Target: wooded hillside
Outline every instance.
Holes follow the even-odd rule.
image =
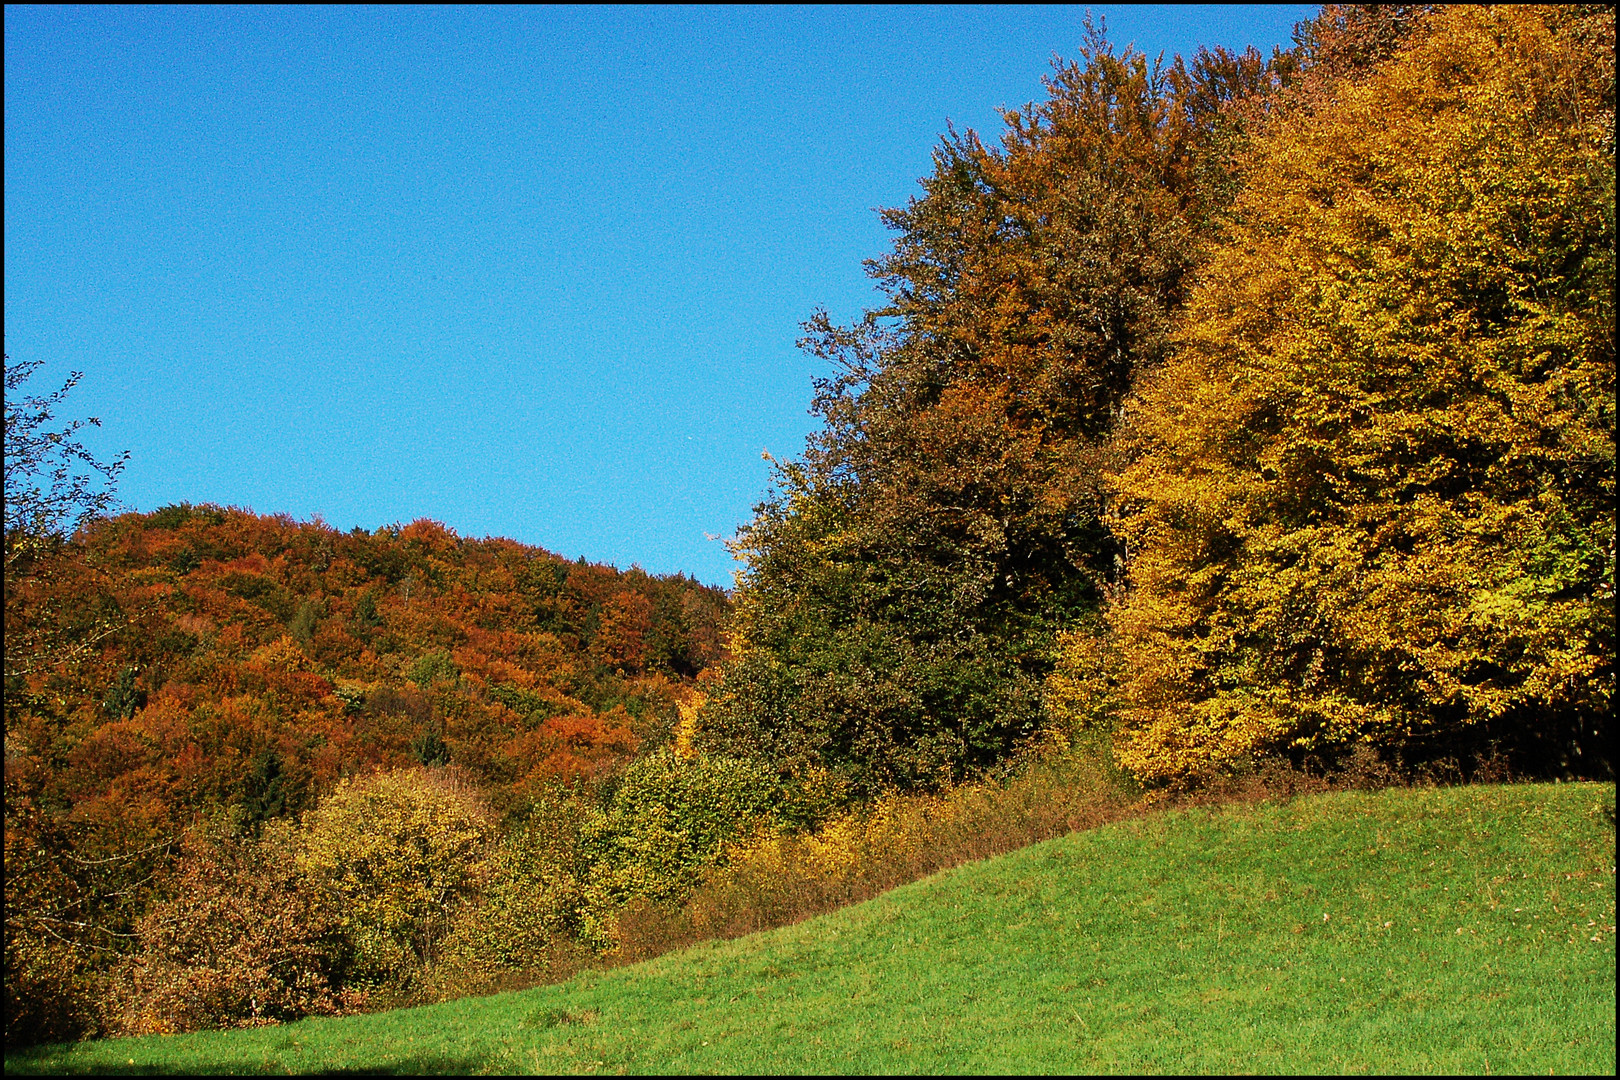
[[[297,820],[343,779],[420,766],[451,767],[503,821],[522,821],[536,797],[569,792],[589,800],[632,759],[671,742],[680,701],[721,654],[725,593],[680,576],[661,578],[563,558],[509,540],[463,540],[431,520],[365,534],[221,507],[180,505],[91,523],[74,538],[20,553],[7,572],[6,819],[8,1014],[19,1025],[71,1033],[96,1012],[82,1000],[104,990],[92,974],[134,946],[137,925],[192,830],[252,837],[268,822]]]
[[[236,807],[249,818],[302,809],[340,776],[415,763],[456,764],[475,774],[505,811],[518,806],[532,786],[590,780],[636,753],[669,742],[682,689],[721,656],[725,593],[678,576],[666,578],[568,560],[508,540],[464,540],[430,520],[367,534],[239,511],[181,505],[106,521],[21,573],[6,610],[14,641],[43,661],[57,659],[69,643],[94,644],[93,658],[69,666],[20,665],[28,705],[8,728],[8,771],[47,805],[72,805],[80,815],[170,827],[209,807]]]

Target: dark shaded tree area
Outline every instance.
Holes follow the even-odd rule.
[[[951,782],[999,762],[1047,723],[1043,690],[1059,632],[1095,617],[1122,552],[1104,524],[1100,485],[1108,437],[1137,372],[1162,361],[1188,274],[1232,189],[1231,158],[1242,127],[1235,105],[1278,90],[1297,70],[1295,56],[1201,51],[1191,64],[1117,52],[1094,27],[1074,64],[1060,64],[1047,82],[1049,100],[1006,115],[1008,129],[997,149],[967,131],[941,144],[923,195],[883,216],[897,235],[892,253],[868,265],[891,301],[852,328],[814,317],[803,345],[839,371],[819,385],[814,410],[824,422],[800,460],[778,465],[778,490],[742,532],[738,548],[747,564],[736,613],[737,656],[703,722],[709,746],[761,754],[786,769],[833,767],[862,791]]]

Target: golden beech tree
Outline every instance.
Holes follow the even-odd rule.
[[[1165,780],[1267,751],[1328,752],[1366,740],[1407,752],[1484,732],[1556,768],[1601,773],[1613,689],[1614,457],[1614,16],[1608,9],[1462,7],[1441,10],[1390,59],[1364,75],[1323,86],[1308,107],[1277,118],[1252,146],[1247,180],[1223,243],[1198,276],[1172,360],[1142,383],[1122,436],[1127,463],[1113,478],[1115,530],[1128,547],[1128,587],[1108,609],[1112,641],[1074,640],[1061,675],[1071,692],[1114,716],[1119,760],[1144,778]]]

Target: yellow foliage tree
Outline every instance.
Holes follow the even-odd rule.
[[[356,980],[388,983],[434,960],[435,946],[447,932],[456,911],[474,887],[478,868],[493,828],[491,817],[472,791],[459,785],[449,770],[414,769],[382,773],[358,780],[345,779],[306,821],[307,838],[300,864],[312,886],[335,896],[354,955]]]
[[[1614,453],[1614,16],[1610,9],[1462,7],[1442,10],[1386,63],[1274,121],[1257,138],[1228,232],[1197,281],[1174,358],[1145,381],[1128,412],[1124,467],[1114,476],[1115,528],[1129,548],[1128,588],[1109,608],[1110,643],[1074,638],[1055,687],[1073,710],[1110,714],[1120,761],[1145,779],[1167,780],[1268,751],[1329,752],[1366,740],[1411,750],[1484,729],[1550,757],[1554,767],[1601,773],[1613,683]]]

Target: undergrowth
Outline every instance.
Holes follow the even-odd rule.
[[[7,1054],[7,1072],[841,1073],[846,1072],[1614,1072],[1614,786],[1515,784],[1337,793],[1140,815],[936,874],[831,914],[734,941],[705,944],[632,967],[584,973],[562,985],[358,1017],[316,1018],[275,1028],[97,1041]]]

